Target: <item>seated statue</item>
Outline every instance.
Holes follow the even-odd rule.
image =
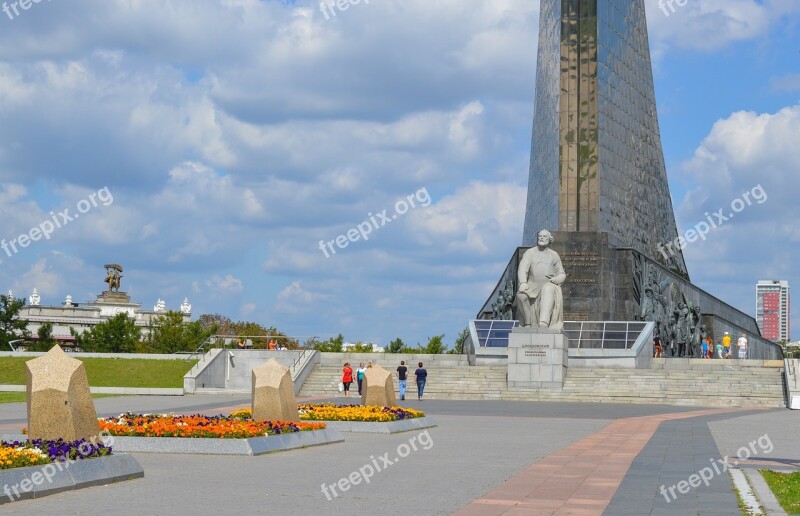
[[[563,329],[563,302],[561,286],[567,278],[559,255],[549,247],[554,239],[551,233],[545,229],[537,234],[537,246],[526,251],[523,256],[518,269],[519,290],[515,302],[521,327],[538,327],[559,330]]]

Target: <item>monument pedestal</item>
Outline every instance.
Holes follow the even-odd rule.
[[[568,364],[568,339],[562,331],[543,328],[514,328],[510,335],[508,349],[508,385],[509,389],[518,388],[563,388],[564,381]]]

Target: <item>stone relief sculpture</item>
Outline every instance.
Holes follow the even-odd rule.
[[[655,322],[656,326],[655,333],[661,336],[664,348],[664,357],[701,357],[701,342],[709,335],[702,323],[702,314],[701,307],[689,300],[678,283],[662,280],[661,275],[656,267],[645,263],[645,272],[639,271],[646,279],[644,286],[644,294],[641,298],[638,316],[639,320]],[[669,293],[664,296],[663,292]]]
[[[515,300],[521,327],[536,327],[560,330],[563,328],[563,300],[561,286],[567,278],[559,255],[548,246],[555,240],[548,230],[541,230],[537,236],[537,246],[526,251],[521,259],[518,271],[519,290]]]

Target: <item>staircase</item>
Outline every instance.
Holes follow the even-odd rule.
[[[476,400],[499,399],[503,400],[659,404],[724,407],[732,406],[749,407],[786,407],[782,368],[740,366],[728,361],[710,362],[681,369],[664,368],[662,363],[654,363],[654,369],[605,369],[569,368],[563,389],[507,389],[505,366],[462,366],[446,368],[428,368],[429,375],[424,398],[435,399]],[[317,365],[301,388],[300,396],[339,396],[337,389],[341,377],[340,367]],[[413,400],[417,392],[412,375],[408,385],[408,398]],[[351,385],[351,391],[357,394],[357,384]]]
[[[506,373],[507,367],[458,366],[447,368],[427,368],[429,374],[424,393],[426,398],[435,399],[502,399],[502,394],[507,390]],[[341,379],[341,367],[317,365],[304,384],[300,392],[300,397],[313,396],[339,396],[338,385]],[[407,385],[407,398],[416,399],[416,384],[412,368]],[[351,393],[357,393],[357,383],[351,384]],[[395,374],[394,381],[397,386],[397,378]]]

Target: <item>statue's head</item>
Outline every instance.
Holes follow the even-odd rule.
[[[653,296],[653,292],[652,288],[648,287],[645,289],[645,293],[648,297],[652,297]]]
[[[550,245],[554,240],[553,236],[548,230],[544,229],[537,233],[537,245],[542,247],[546,247]]]

